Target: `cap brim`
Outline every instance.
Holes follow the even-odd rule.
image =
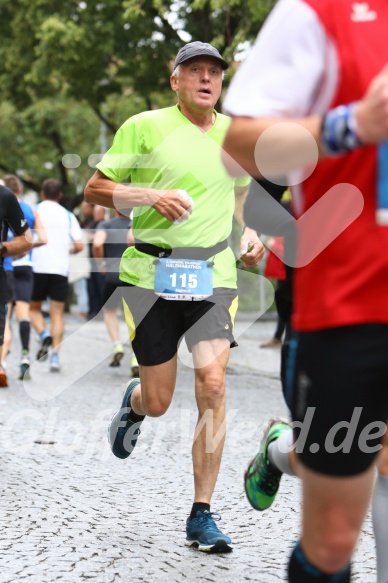
[[[174,64],[174,69],[179,65],[188,61],[194,58],[204,56],[210,57],[218,61],[220,64],[223,70],[225,70],[230,67],[229,66],[229,62],[228,64],[222,57],[219,57],[215,55],[210,52],[202,51],[197,51],[199,52],[194,52],[194,54],[190,54],[189,56],[185,56],[182,58],[177,58]]]

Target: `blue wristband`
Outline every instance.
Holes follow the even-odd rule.
[[[330,155],[339,155],[354,150],[362,145],[357,135],[356,129],[355,110],[356,103],[352,103],[347,105],[342,105],[327,112],[323,117],[321,131],[321,138],[324,149]]]

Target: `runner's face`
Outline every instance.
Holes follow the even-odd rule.
[[[212,110],[220,97],[222,86],[222,69],[218,61],[210,57],[201,57],[192,59],[187,62],[181,64],[179,68],[179,77],[171,77],[171,88],[178,93],[179,101],[184,103],[189,109],[198,110]]]

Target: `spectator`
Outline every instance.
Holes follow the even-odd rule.
[[[267,243],[268,251],[266,263],[264,271],[264,276],[277,281],[277,287],[279,287],[279,283],[283,281],[286,277],[286,271],[282,259],[284,252],[284,237],[272,237]],[[280,347],[282,343],[282,337],[285,330],[285,323],[277,311],[277,322],[276,329],[272,337],[260,344],[260,348],[267,348]]]
[[[292,241],[285,225],[289,227],[290,217],[283,218],[283,213],[281,213],[279,208],[279,216],[274,217],[272,228],[276,229],[270,233],[276,233],[268,242],[269,251],[265,268],[264,275],[277,281],[275,295],[275,300],[277,315],[277,327],[272,338],[262,343],[259,347],[268,348],[282,345],[282,338],[285,331],[284,341],[282,348],[282,370],[284,366],[283,355],[287,353],[291,330],[290,327],[290,309],[289,304],[291,301],[291,267],[283,262],[289,259],[290,251],[289,247],[292,246]],[[279,201],[281,205],[288,213],[292,214],[291,193],[288,188],[281,195]],[[267,215],[264,219],[261,216],[258,220],[261,232],[265,232],[266,222],[271,219],[272,212],[276,211],[276,205]],[[262,187],[266,188],[269,193],[275,194],[274,188],[279,196],[279,187],[266,181],[266,183],[261,183]],[[250,201],[255,199],[255,182],[251,182],[251,191],[247,198],[247,214],[249,214],[249,209]],[[261,203],[259,211],[261,215],[266,213],[266,207]],[[285,259],[285,246],[287,246],[287,253],[288,257]],[[291,226],[295,222],[291,218]],[[284,236],[278,236],[281,231]]]

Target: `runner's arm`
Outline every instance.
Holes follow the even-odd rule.
[[[132,209],[133,207],[146,206],[152,207],[164,217],[171,222],[175,221],[191,208],[191,203],[180,197],[177,190],[158,190],[150,188],[143,188],[125,185],[116,183],[108,178],[98,169],[88,182],[85,188],[85,200],[88,202],[101,205],[110,208],[115,208],[120,212],[124,214],[126,209]]]
[[[35,222],[34,221],[33,240],[33,248],[42,246],[47,244],[48,240],[46,231],[42,221],[36,209],[33,209]]]
[[[128,231],[127,238],[127,245],[129,246],[133,246],[135,245],[135,241],[133,233],[133,230],[132,225]]]
[[[234,215],[237,221],[242,228],[244,224],[243,213],[244,205],[248,191],[249,184],[246,186],[234,186],[235,202],[235,206]]]
[[[285,175],[292,170],[317,162],[318,156],[323,158],[324,152],[320,145],[320,130],[323,116],[318,115],[300,119],[266,118],[253,118],[242,116],[234,116],[227,132],[223,147],[222,156],[225,167],[232,176],[238,176],[248,173],[254,176],[267,178]],[[261,146],[258,142],[265,131],[266,133]],[[289,122],[287,126],[285,122]]]
[[[97,230],[94,236],[92,248],[93,255],[96,260],[96,264],[99,266],[103,264],[105,256],[104,255],[104,245],[107,238],[107,234],[105,230]]]
[[[6,222],[10,228],[14,235],[14,236],[11,240],[2,242],[2,254],[5,256],[22,256],[32,248],[32,234],[23,213],[17,200],[13,193],[9,189],[4,189],[5,193],[4,202],[2,201],[6,210],[5,214]]]
[[[1,245],[4,250],[2,250],[2,256],[22,256],[30,250],[33,246],[32,241],[32,235],[31,231],[28,227],[22,234],[16,235],[10,240],[2,242]]]
[[[293,170],[315,163],[328,155],[322,140],[322,129],[323,115],[315,115],[299,119],[285,118],[254,118],[239,116],[233,118],[225,139],[223,150],[223,161],[228,171],[233,175],[241,173],[241,167],[251,174],[257,176],[261,175],[260,165],[264,164],[266,168],[265,177],[284,175]],[[365,94],[356,104],[354,112],[355,131],[360,145],[379,143],[388,140],[388,63],[372,81]],[[260,137],[263,141],[260,145]]]
[[[77,240],[73,241],[70,249],[70,253],[72,254],[76,254],[82,251],[84,246],[83,241],[81,240]]]
[[[234,190],[235,192],[235,216],[239,224],[243,229],[243,230],[240,242],[240,258],[246,267],[254,267],[260,262],[264,255],[265,249],[256,231],[246,226],[244,227],[243,217],[244,205],[248,190],[248,186],[235,186]]]

